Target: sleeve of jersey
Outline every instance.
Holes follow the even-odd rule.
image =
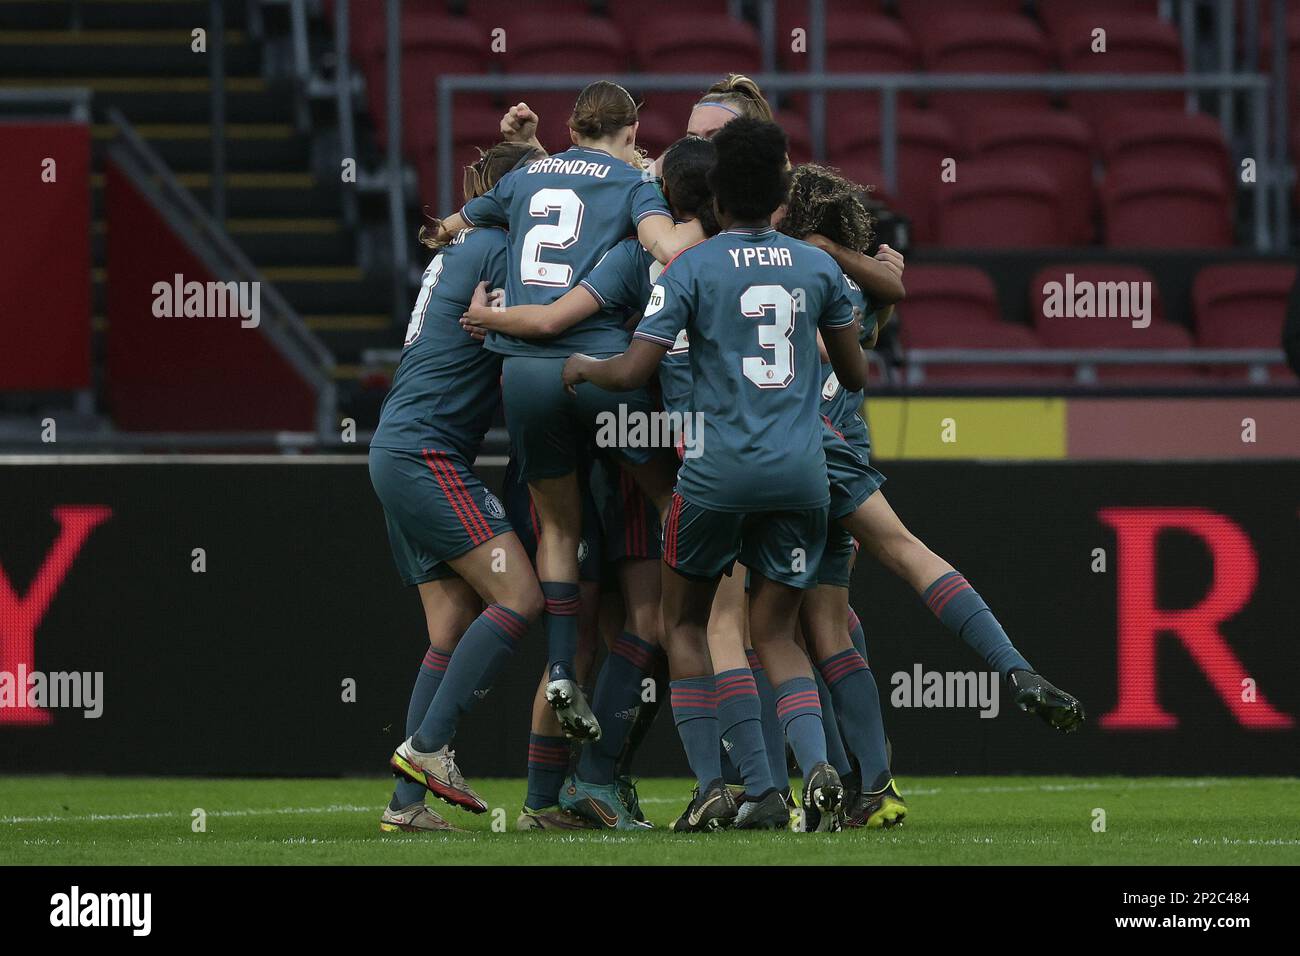
[[[691,308],[686,291],[680,282],[672,278],[665,272],[651,291],[649,299],[645,306],[642,319],[633,335],[667,349],[673,346],[678,336],[686,327]]]
[[[671,217],[671,212],[662,194],[654,183],[649,181],[642,181],[633,192],[632,209],[632,220],[634,226],[639,226],[641,222],[650,217],[658,215]]]
[[[508,196],[504,188],[511,177],[505,177],[486,193],[471,200],[461,209],[461,216],[472,226],[490,226],[509,227],[508,207]]]
[[[820,329],[839,329],[852,325],[854,318],[853,304],[849,297],[845,283],[841,276],[831,283],[831,292],[819,318],[818,325]]]
[[[624,243],[620,243],[606,252],[580,284],[594,297],[601,308],[614,307],[635,309],[642,304],[630,302],[633,295],[630,269],[634,266],[624,248]]]

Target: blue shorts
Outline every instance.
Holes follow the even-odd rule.
[[[489,539],[512,530],[501,501],[481,482],[459,452],[426,449],[410,451],[371,447],[369,451],[369,469],[373,487],[382,505],[395,564],[403,583],[413,585],[456,575],[446,562],[467,553]]]

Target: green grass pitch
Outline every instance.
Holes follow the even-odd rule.
[[[839,834],[741,833],[677,836],[670,833],[515,833],[514,826],[524,788],[522,780],[479,780],[474,783],[495,812],[477,816],[437,804],[443,815],[471,832],[433,835],[379,833],[378,816],[389,791],[387,779],[258,779],[43,777],[0,777],[0,859],[9,864],[627,864],[631,865],[736,864],[1300,864],[1300,778],[1208,778],[921,777],[899,780],[912,812],[905,826],[889,831],[850,831]],[[639,786],[648,816],[661,827],[673,820],[690,792],[686,780],[646,779]],[[206,812],[206,832],[192,832],[192,811]],[[1105,812],[1105,832],[1094,832],[1097,809]]]

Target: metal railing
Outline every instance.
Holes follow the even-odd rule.
[[[23,107],[22,112],[7,116],[6,119],[23,119],[49,117],[68,118],[75,122],[90,124],[92,117],[93,90],[83,87],[61,88],[10,88],[0,89],[0,109],[8,107]],[[50,111],[37,111],[30,108],[52,106]]]
[[[954,349],[913,348],[905,351],[906,381],[910,386],[924,383],[926,366],[1034,365],[1047,366],[1075,366],[1077,383],[1091,385],[1097,383],[1097,367],[1132,366],[1191,366],[1224,367],[1247,366],[1250,385],[1268,384],[1268,366],[1286,364],[1286,358],[1282,349],[1217,349]]]
[[[170,169],[116,108],[107,113],[116,135],[109,145],[108,156],[127,174],[199,260],[221,281],[259,282],[262,303],[266,306],[259,328],[290,365],[310,385],[317,395],[316,424],[317,437],[322,443],[330,441],[338,430],[336,389],[333,379],[334,359],[276,288],[260,276],[254,265],[220,225],[176,179]]]

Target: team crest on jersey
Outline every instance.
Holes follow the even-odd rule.
[[[678,334],[673,344],[668,353],[674,355],[687,352],[689,349],[689,341],[687,331],[683,328]]]
[[[505,510],[500,500],[490,491],[485,491],[484,500],[484,505],[489,515],[496,519],[501,520],[505,518]]]
[[[823,386],[822,393],[822,399],[827,402],[834,397],[840,389],[840,384],[834,372],[831,372]]]
[[[581,539],[578,544],[577,555],[578,562],[581,563],[587,559],[589,552],[589,547],[586,539]]]

